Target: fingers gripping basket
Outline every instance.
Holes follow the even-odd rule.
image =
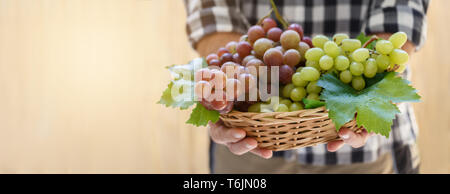
[[[328,113],[324,107],[304,110],[293,112],[289,112],[255,113],[234,111],[227,114],[221,115],[221,119],[227,127],[237,128],[241,128],[245,130],[248,137],[254,137],[258,143],[258,147],[275,151],[280,151],[312,146],[340,139],[334,125],[328,115]],[[358,128],[354,120],[343,126],[359,133],[363,128]]]

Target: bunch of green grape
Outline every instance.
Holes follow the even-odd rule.
[[[407,35],[403,32],[394,33],[388,40],[377,40],[374,51],[364,47],[359,39],[350,39],[348,35],[344,34],[336,34],[331,41],[325,36],[320,35],[316,36],[312,40],[314,47],[306,52],[305,56],[307,61],[305,68],[301,69],[297,79],[293,80],[294,84],[300,86],[305,85],[301,82],[312,82],[317,81],[322,73],[335,72],[339,77],[341,81],[352,86],[356,90],[362,90],[366,87],[365,78],[373,78],[377,73],[381,73],[394,68],[397,64],[400,72],[404,70],[409,59],[409,54],[400,48],[407,42]]]
[[[271,98],[266,102],[253,105],[249,109],[250,112],[272,112],[270,111],[283,112],[296,111],[304,109],[303,99],[320,100],[321,87],[317,85],[317,82],[323,74],[332,72],[336,74],[342,82],[348,84],[356,90],[360,91],[366,88],[366,79],[375,77],[377,73],[396,70],[401,73],[404,70],[409,59],[409,54],[400,48],[407,42],[407,35],[403,32],[394,33],[388,40],[376,40],[375,48],[372,50],[364,47],[359,39],[350,39],[348,35],[344,34],[335,34],[331,40],[327,36],[320,35],[313,37],[312,41],[313,47],[307,50],[304,56],[306,60],[304,66],[298,67],[292,77],[292,82],[286,85],[282,85],[279,98]],[[278,103],[272,103],[273,99],[277,99]]]

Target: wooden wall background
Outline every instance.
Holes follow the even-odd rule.
[[[0,173],[208,173],[207,147],[208,143],[206,129],[184,125],[189,113],[165,108],[156,103],[169,78],[163,67],[172,64],[181,64],[196,56],[188,44],[184,29],[185,13],[182,1],[175,0],[0,0]],[[414,83],[423,95],[423,102],[416,105],[417,116],[421,127],[420,146],[423,161],[422,173],[450,173],[450,117],[449,89],[450,75],[450,57],[447,53],[450,40],[448,34],[449,28],[446,18],[450,17],[450,1],[434,0],[431,5],[429,17],[429,39],[425,48],[413,58]]]

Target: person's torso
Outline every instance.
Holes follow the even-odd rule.
[[[369,7],[373,4],[371,0],[288,0],[284,0],[280,1],[275,1],[281,15],[290,23],[297,23],[303,26],[306,37],[320,34],[331,36],[337,33],[345,33],[353,37],[358,36],[364,29],[367,20]],[[261,18],[268,14],[271,6],[269,1],[262,1],[246,0],[241,2],[241,8],[243,13],[251,25],[254,25]]]
[[[371,6],[380,6],[378,1],[366,0],[282,0],[280,1],[275,1],[281,15],[290,23],[297,23],[303,26],[305,36],[325,35],[331,37],[337,33],[343,33],[348,34],[351,38],[356,38],[365,28]],[[404,141],[412,142],[416,140],[417,128],[412,109],[409,104],[401,104],[399,107],[401,113],[397,115],[393,125],[391,134],[389,138],[378,135],[370,137],[365,146],[355,149],[348,145],[344,145],[341,149],[336,152],[328,152],[325,145],[321,145],[289,151],[282,154],[287,158],[305,164],[323,165],[346,164],[375,161],[381,154],[391,150],[395,141]],[[259,19],[267,15],[271,8],[270,1],[245,0],[240,2],[240,8],[250,25],[256,24]],[[409,68],[402,76],[409,77]],[[394,140],[395,137],[399,139]]]

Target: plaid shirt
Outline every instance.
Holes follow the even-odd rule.
[[[382,32],[393,33],[400,31],[407,32],[410,41],[419,48],[424,44],[426,37],[426,14],[430,0],[302,0],[277,0],[276,4],[282,16],[292,23],[301,24],[304,28],[306,37],[321,34],[331,36],[336,33],[345,33],[354,38],[362,32],[369,34]],[[326,145],[321,145],[289,151],[279,152],[274,155],[282,155],[288,160],[296,160],[301,164],[322,165],[348,164],[364,162],[373,162],[383,153],[392,153],[397,173],[417,173],[419,164],[416,140],[418,130],[411,104],[404,103],[399,105],[401,112],[394,121],[390,138],[379,136],[372,136],[363,147],[355,149],[346,145],[336,152],[326,152]],[[258,19],[266,15],[271,8],[269,0],[185,0],[186,9],[188,14],[187,23],[187,31],[191,44],[195,48],[197,43],[205,36],[217,32],[237,32],[245,35],[249,26],[257,23]],[[408,69],[404,76],[409,76]]]

